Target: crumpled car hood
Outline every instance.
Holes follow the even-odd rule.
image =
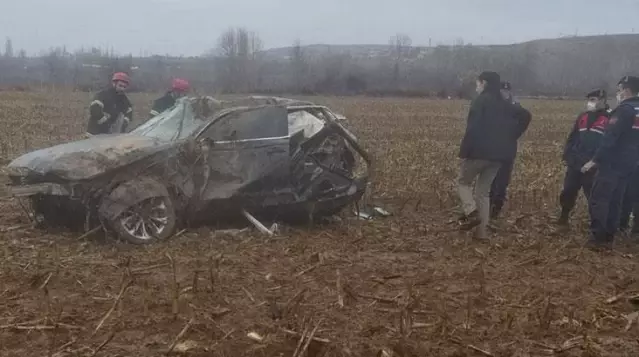
[[[63,144],[27,153],[13,160],[7,167],[11,173],[12,169],[25,170],[43,175],[52,174],[66,180],[80,180],[92,178],[113,169],[127,165],[170,147],[173,143],[163,141],[153,138],[128,134],[100,135],[86,139]]]

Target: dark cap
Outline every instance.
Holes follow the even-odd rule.
[[[478,79],[481,80],[485,81],[489,83],[500,83],[501,80],[499,74],[495,72],[491,71],[484,71],[479,75]]]
[[[590,92],[586,95],[586,98],[597,97],[595,98],[603,99],[607,97],[607,94],[605,90],[603,89],[597,89]]]
[[[507,81],[503,81],[502,83],[501,81],[501,89],[504,90],[511,90],[512,88],[511,83]]]
[[[633,76],[624,76],[618,83],[618,85],[622,85],[625,88],[629,88],[635,92],[639,91],[639,77]]]

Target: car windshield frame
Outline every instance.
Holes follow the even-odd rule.
[[[177,141],[185,139],[196,133],[210,121],[202,120],[196,116],[189,98],[185,97],[177,100],[176,104],[171,108],[150,119],[144,123],[132,130],[129,134],[137,135],[154,138],[165,141]]]

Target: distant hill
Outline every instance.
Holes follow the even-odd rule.
[[[473,82],[472,77],[482,70],[489,69],[498,71],[523,94],[578,95],[593,87],[611,88],[616,80],[625,74],[639,74],[639,34],[582,36],[542,39],[507,45],[479,45],[465,44],[431,47],[411,46],[403,58],[400,73],[395,75],[395,87],[411,90],[425,87],[443,93],[460,92],[468,93]],[[392,60],[389,55],[391,50],[390,45],[335,45],[317,44],[302,46],[303,51],[308,58],[317,59],[342,56],[348,59],[348,72],[355,72],[376,86],[391,83]],[[292,51],[292,46],[265,50],[265,58],[281,62],[287,61]]]
[[[503,45],[478,45],[466,44],[462,46],[471,46],[485,50],[493,50],[501,52],[511,50],[516,50],[532,46],[537,48],[540,55],[548,55],[579,52],[590,52],[594,49],[605,48],[612,46],[619,48],[634,48],[639,47],[639,34],[616,34],[612,35],[574,36],[558,38],[533,40],[519,43]],[[313,57],[328,55],[339,55],[348,54],[356,58],[370,58],[386,56],[390,51],[390,46],[382,44],[364,44],[342,45],[320,44],[301,45],[307,55]],[[286,59],[290,56],[293,46],[265,49],[262,54],[271,59]],[[460,47],[454,45],[428,46],[410,46],[409,58],[418,58],[433,51],[436,47]]]
[[[354,57],[374,57],[387,55],[389,52],[389,45],[367,45],[363,44],[359,45],[341,45],[319,44],[313,44],[311,45],[305,45],[301,46],[307,56],[314,57],[318,57],[326,55],[340,55],[349,54]],[[262,52],[267,56],[267,58],[276,60],[277,59],[286,59],[290,56],[293,49],[292,46],[269,49]]]

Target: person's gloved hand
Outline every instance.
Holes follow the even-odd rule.
[[[584,164],[585,165],[581,168],[581,172],[584,173],[586,173],[592,169],[592,168],[596,166],[595,162],[591,160]]]
[[[98,121],[99,124],[103,124],[108,121],[111,117],[109,113],[104,113],[104,116],[100,119]]]

